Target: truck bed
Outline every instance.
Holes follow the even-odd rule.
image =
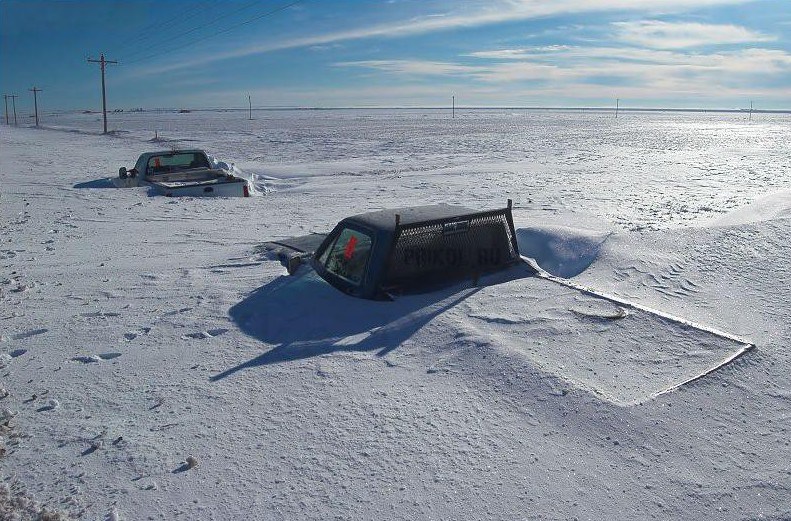
[[[219,170],[200,169],[196,170],[149,175],[146,180],[160,193],[167,196],[248,196],[247,179],[226,176],[226,172]]]

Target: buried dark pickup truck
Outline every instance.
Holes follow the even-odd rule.
[[[336,288],[352,296],[370,299],[385,299],[396,292],[423,289],[468,278],[477,279],[480,275],[506,268],[520,260],[509,199],[507,208],[487,211],[477,211],[464,207],[446,204],[384,210],[357,215],[343,219],[329,234],[315,234],[265,243],[265,248],[274,253],[288,269],[293,274],[300,264],[309,261],[318,274]]]
[[[315,234],[264,243],[264,250],[274,254],[293,275],[302,263],[308,262],[323,279],[350,296],[371,299],[391,299],[397,294],[431,290],[439,285],[469,278],[477,282],[479,276],[521,263],[527,269],[522,272],[525,277],[536,277],[617,306],[617,312],[606,316],[577,313],[579,320],[629,321],[633,315],[651,314],[662,323],[669,323],[717,337],[734,346],[721,355],[706,360],[693,369],[683,371],[678,379],[660,382],[645,395],[622,400],[623,405],[631,405],[667,393],[709,375],[755,348],[755,344],[736,335],[605,293],[568,279],[548,273],[534,259],[520,255],[509,200],[506,208],[480,212],[459,206],[439,205],[385,210],[357,215],[344,219],[328,234]],[[657,374],[653,373],[645,378],[654,378]]]

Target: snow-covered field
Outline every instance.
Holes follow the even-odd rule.
[[[101,136],[96,114],[47,116],[42,129],[0,127],[0,479],[0,512],[33,513],[47,508],[78,519],[791,519],[791,279],[791,115],[667,114],[523,111],[458,111],[456,120],[437,110],[344,111],[261,111],[249,122],[243,112],[111,114],[112,136]],[[503,206],[512,197],[522,253],[535,257],[543,268],[605,293],[740,336],[758,347],[727,366],[678,390],[654,396],[734,353],[738,343],[564,288],[517,268],[485,279],[386,303],[347,298],[305,269],[292,278],[258,248],[266,240],[330,229],[343,216],[386,207],[445,202],[485,209]],[[175,199],[150,196],[145,188],[116,189],[106,180],[142,152],[170,146],[200,147],[252,175],[264,196],[242,199]]]

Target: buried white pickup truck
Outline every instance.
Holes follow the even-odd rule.
[[[167,196],[193,196],[250,197],[249,180],[235,176],[226,170],[214,167],[204,150],[193,149],[191,150],[177,150],[143,153],[138,159],[134,168],[128,170],[124,167],[119,168],[119,177],[113,181],[115,186],[123,188],[137,186],[149,185],[159,194]]]

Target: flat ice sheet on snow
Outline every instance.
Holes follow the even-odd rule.
[[[636,309],[628,309],[603,299],[592,297],[538,278],[523,278],[483,290],[468,298],[461,306],[469,317],[471,326],[482,336],[505,352],[523,357],[544,371],[558,376],[571,384],[594,393],[607,400],[620,405],[631,405],[645,401],[707,371],[742,350],[742,344]]]

